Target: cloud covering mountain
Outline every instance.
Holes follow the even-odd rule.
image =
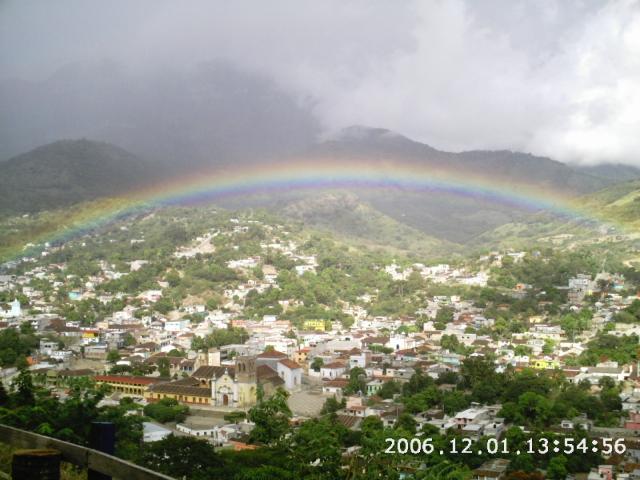
[[[172,70],[168,83],[197,69],[199,64],[221,59],[268,77],[317,117],[327,132],[353,124],[381,126],[445,150],[510,149],[586,164],[606,162],[639,163],[640,95],[640,3],[628,0],[606,1],[550,0],[532,3],[521,0],[497,0],[493,2],[449,1],[374,2],[362,0],[317,2],[197,1],[185,3],[165,1],[109,2],[66,0],[54,3],[9,1],[0,4],[0,70],[2,77],[43,82],[68,63],[109,60],[140,80]],[[41,117],[37,103],[17,112],[4,108],[0,114],[0,130],[11,133],[13,114]],[[5,158],[36,144],[4,149]],[[167,96],[168,113],[176,96]]]

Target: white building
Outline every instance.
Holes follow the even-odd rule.
[[[403,350],[412,349],[416,347],[416,343],[413,338],[409,337],[405,334],[399,335],[393,335],[389,340],[385,346],[394,350]]]
[[[172,433],[171,430],[156,424],[149,422],[143,422],[143,442],[153,442],[161,440],[168,436]]]
[[[177,424],[176,427],[177,430],[188,435],[198,437],[213,437],[217,431],[218,427],[214,426],[210,427],[200,427],[190,426],[182,424]]]
[[[0,317],[9,318],[17,318],[22,315],[21,306],[19,300],[16,299],[9,303],[9,310],[0,310]]]
[[[184,331],[188,329],[190,325],[190,321],[186,319],[181,319],[175,320],[166,321],[164,325],[164,330],[168,332],[180,332]]]
[[[302,381],[302,367],[292,360],[284,359],[277,362],[277,373],[283,380],[285,384],[285,388],[288,390],[297,390],[300,388]]]
[[[331,379],[339,378],[341,376],[346,372],[346,368],[344,364],[340,362],[332,362],[321,367],[321,377]]]

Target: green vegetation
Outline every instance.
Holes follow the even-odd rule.
[[[23,364],[25,361],[25,357],[29,356],[34,349],[38,347],[39,343],[39,339],[32,332],[22,333],[14,329],[5,329],[0,332],[0,365],[3,367],[9,367]]]
[[[261,398],[256,406],[253,407],[249,410],[247,418],[251,421],[255,423],[255,427],[251,430],[250,438],[252,442],[267,444],[273,444],[279,441],[289,429],[289,419],[292,414],[288,406],[287,401],[289,394],[283,389],[279,388],[274,395],[267,399]]]
[[[459,371],[447,371],[435,379],[418,368],[408,381],[387,381],[365,401],[372,406],[385,399],[399,413],[392,423],[366,417],[358,428],[350,431],[340,423],[338,413],[347,403],[332,397],[325,400],[320,416],[293,427],[284,389],[267,398],[260,389],[259,402],[247,412],[229,412],[224,420],[236,423],[246,419],[256,424],[248,440],[259,448],[250,452],[219,451],[198,440],[171,437],[151,445],[140,445],[142,417],[127,414],[142,408],[126,400],[116,407],[97,407],[106,391],[71,381],[69,397],[62,402],[34,385],[28,372],[20,371],[10,392],[0,390],[0,421],[85,445],[87,424],[96,419],[110,419],[119,425],[118,454],[171,475],[199,479],[224,477],[239,480],[262,478],[395,478],[412,471],[418,479],[440,471],[445,478],[468,479],[471,470],[492,457],[488,454],[428,456],[381,455],[387,438],[408,438],[419,432],[415,414],[435,409],[452,416],[476,403],[503,405],[498,415],[538,437],[560,436],[556,428],[562,419],[583,415],[597,426],[617,427],[625,416],[620,399],[621,386],[605,379],[597,386],[569,384],[559,371],[505,368],[498,371],[484,339],[512,341],[496,352],[513,350],[517,356],[533,355],[538,349],[516,343],[511,334],[523,333],[540,321],[562,328],[570,341],[590,340],[581,356],[561,360],[567,364],[592,366],[609,359],[626,365],[638,360],[638,337],[609,334],[612,322],[599,331],[604,308],[621,306],[615,295],[632,293],[640,278],[634,267],[620,266],[624,245],[584,246],[585,236],[566,249],[550,247],[550,242],[531,240],[524,256],[516,260],[503,252],[480,257],[445,257],[443,261],[466,273],[490,272],[489,285],[480,287],[422,276],[420,263],[432,256],[414,251],[412,232],[380,225],[381,218],[358,206],[352,213],[365,222],[351,225],[353,232],[336,235],[283,220],[263,211],[231,212],[209,208],[165,208],[139,212],[85,236],[54,245],[46,255],[13,267],[12,274],[21,275],[46,266],[45,274],[31,277],[28,287],[41,293],[47,308],[64,319],[89,327],[125,309],[138,319],[183,318],[199,324],[215,309],[238,319],[260,319],[267,314],[292,322],[286,337],[302,342],[301,330],[307,320],[319,321],[347,336],[358,310],[400,322],[379,330],[376,335],[410,334],[421,331],[430,319],[440,331],[453,322],[468,322],[465,332],[478,334],[480,340],[469,348],[447,329],[438,346],[464,357]],[[537,469],[546,469],[550,479],[581,471],[602,461],[590,452],[578,461],[568,456],[508,455],[513,469],[533,480]],[[611,285],[601,293],[587,298],[581,310],[565,305],[567,280],[577,274],[599,273],[605,260],[609,271],[624,272],[627,291]],[[27,324],[0,332],[0,363],[4,366],[25,366],[24,358],[36,349],[40,339]],[[192,340],[192,349],[199,351],[247,342],[249,331],[230,326]],[[144,375],[157,371],[164,378],[171,374],[169,357],[162,357],[150,364],[114,365],[128,349],[109,351],[110,373]],[[181,422],[189,409],[167,399],[144,406],[143,415],[159,422]],[[367,372],[358,367],[348,370],[345,394],[367,394]],[[385,244],[389,235],[400,235],[392,249],[379,249],[374,242],[357,242],[349,235],[369,235],[380,226]],[[439,448],[460,434],[426,425],[421,429]],[[640,304],[638,300],[613,316],[616,322],[632,324],[640,322]],[[19,297],[24,309],[33,310],[40,302],[19,292],[0,292],[0,305]],[[371,347],[385,376],[390,368],[393,350],[378,344]],[[438,361],[437,342],[417,349],[423,359]],[[524,445],[524,433],[516,426],[505,433],[513,445]],[[70,292],[85,292],[95,276],[95,298],[70,299]],[[558,343],[547,339],[541,349],[544,356],[557,354]],[[393,263],[406,276],[396,281],[384,270]],[[75,340],[48,332],[46,337],[68,346]],[[149,302],[141,292],[161,289],[161,299]],[[187,305],[204,305],[208,311],[186,314]],[[321,371],[323,360],[316,356],[308,367],[315,372]],[[295,266],[309,265],[311,255],[317,263],[302,275]],[[181,349],[168,352],[171,357],[186,358]],[[266,277],[267,268],[277,270],[277,278]],[[295,253],[285,251],[290,241],[297,245]],[[132,334],[124,340],[130,346],[136,343]],[[345,214],[341,228],[354,218]],[[536,230],[533,223],[518,233]],[[199,253],[175,255],[195,248]],[[454,295],[467,303],[461,307]]]
[[[626,323],[640,323],[640,300],[633,300],[632,304],[616,314],[613,319],[615,322]]]
[[[126,459],[135,460],[138,454],[142,437],[142,427],[143,417],[125,414],[129,411],[138,407],[134,404],[124,401],[118,406],[98,407],[98,403],[104,398],[105,390],[95,388],[82,382],[72,382],[69,397],[62,403],[47,390],[34,387],[30,373],[23,369],[14,380],[12,391],[8,393],[0,385],[0,423],[19,428],[32,431],[82,445],[87,445],[91,421],[110,421],[116,423],[117,433],[116,454]]]
[[[184,421],[189,412],[189,407],[180,404],[174,399],[170,398],[166,398],[149,404],[144,407],[144,414],[162,423],[172,422],[176,422],[178,423]]]
[[[569,252],[547,251],[545,255],[532,256],[528,255],[520,261],[515,262],[508,256],[503,257],[502,267],[493,269],[490,286],[513,288],[518,283],[530,284],[537,289],[549,292],[555,291],[555,286],[566,285],[569,279],[579,273],[596,274],[601,265],[601,261],[588,251]]]
[[[621,365],[630,363],[638,359],[638,335],[619,336],[602,333],[593,340],[587,344],[587,350],[580,355],[579,360],[582,365],[595,365],[600,362],[608,360],[619,362]]]
[[[243,344],[248,338],[248,334],[246,330],[242,328],[229,327],[228,329],[219,329],[208,335],[202,338],[197,336],[193,338],[191,347],[193,350],[200,351],[213,347],[218,348],[225,345],[236,344]]]
[[[126,192],[136,185],[140,185],[149,180],[146,165],[143,161],[122,149],[106,143],[87,140],[65,140],[43,146],[3,162],[3,174],[0,178],[0,189],[3,193],[3,198],[0,204],[0,214],[35,212],[40,210],[72,205],[83,201]]]

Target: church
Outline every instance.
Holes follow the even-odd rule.
[[[237,356],[233,365],[221,365],[220,358],[220,352],[214,349],[210,349],[206,352],[201,352],[196,360],[196,369],[191,376],[173,381],[159,383],[151,386],[145,396],[150,402],[157,401],[163,398],[174,398],[181,403],[197,405],[207,404],[216,407],[246,409],[251,407],[257,403],[258,389],[262,389],[265,397],[269,397],[279,387],[284,386],[285,382],[274,369],[266,365],[256,365],[256,356]]]
[[[211,405],[219,407],[249,408],[257,403],[258,390],[259,386],[268,398],[278,387],[283,386],[284,382],[273,369],[263,365],[256,366],[256,356],[237,356],[233,366],[219,365],[219,352],[210,351],[205,354],[207,363],[212,363],[212,365],[202,365],[193,373],[192,378],[197,379],[201,387],[209,387],[211,391]],[[200,361],[204,360],[201,356]]]

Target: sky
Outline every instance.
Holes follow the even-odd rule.
[[[389,129],[444,150],[505,149],[524,151],[565,161],[589,164],[613,162],[640,164],[640,1],[553,0],[419,1],[336,0],[314,1],[301,0],[243,1],[91,0],[0,0],[0,77],[42,81],[68,63],[99,59],[110,59],[133,71],[151,72],[164,67],[187,70],[200,63],[221,58],[270,77],[311,108],[327,132],[356,124]]]

